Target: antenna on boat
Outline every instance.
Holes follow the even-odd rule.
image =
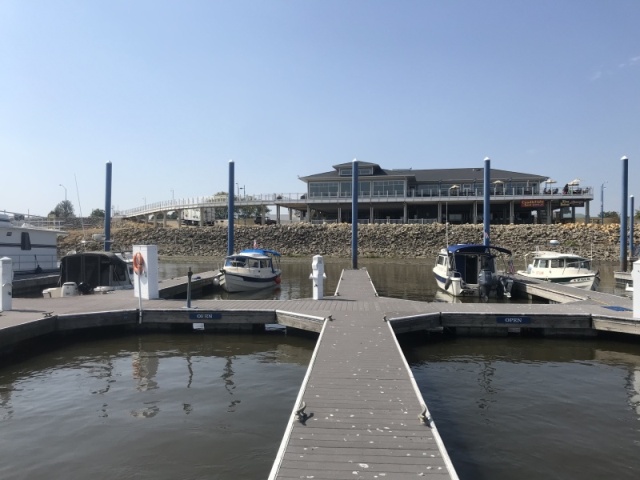
[[[79,194],[79,190],[77,181],[77,177],[74,173],[74,178],[75,182],[77,195],[78,199],[78,204],[80,216],[80,221],[83,234],[83,238],[82,243],[86,242],[85,238],[85,234],[84,225],[81,206]]]

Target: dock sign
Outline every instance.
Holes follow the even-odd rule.
[[[499,324],[517,325],[530,324],[531,322],[531,317],[523,316],[498,316],[495,321]]]
[[[212,313],[194,312],[189,314],[189,319],[192,320],[217,320],[222,318],[222,315],[219,313]]]

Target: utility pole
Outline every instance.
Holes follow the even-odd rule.
[[[606,181],[601,184],[601,206],[600,213],[601,225],[604,224],[604,211],[603,204],[604,194],[605,184],[608,182]]]

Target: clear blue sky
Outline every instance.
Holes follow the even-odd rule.
[[[606,182],[604,210],[621,210],[622,155],[629,156],[629,194],[640,195],[640,0],[493,0],[477,1],[395,0],[117,1],[0,0],[0,210],[46,214],[65,197],[64,185],[77,214],[104,207],[106,161],[113,163],[112,205],[121,210],[159,201],[207,195],[227,189],[229,159],[235,161],[235,178],[247,194],[302,193],[306,187],[297,177],[328,171],[332,165],[358,159],[390,168],[482,167],[484,157],[491,157],[491,167],[554,177],[560,186],[577,177],[596,190],[591,215],[599,215],[601,183]]]

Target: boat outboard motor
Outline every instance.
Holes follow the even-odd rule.
[[[91,286],[88,283],[84,282],[82,282],[78,284],[78,290],[82,296],[83,295],[90,294],[92,289],[91,290]]]

